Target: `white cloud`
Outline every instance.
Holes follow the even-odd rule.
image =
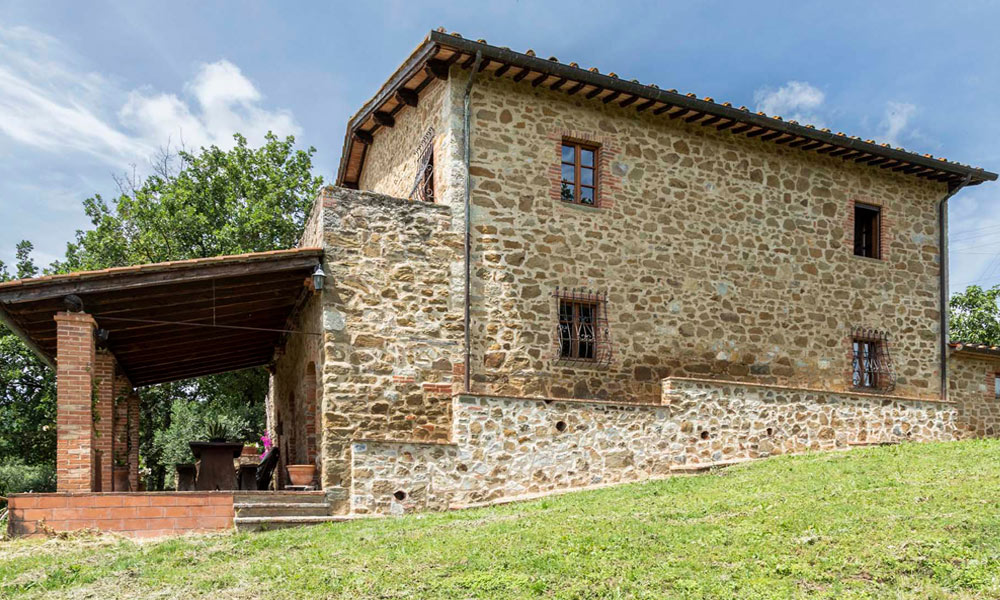
[[[887,103],[886,113],[881,124],[880,141],[896,146],[901,146],[901,139],[905,134],[911,136],[915,134],[915,131],[907,131],[910,121],[917,111],[917,107],[913,104],[901,102],[890,102]]]
[[[821,106],[826,98],[823,91],[806,82],[790,81],[778,89],[765,88],[759,89],[754,93],[754,98],[758,111],[762,111],[771,116],[780,116],[786,120],[795,120],[802,124],[811,124],[821,127],[822,123],[816,112]]]
[[[281,136],[301,133],[290,111],[264,108],[262,94],[237,66],[226,60],[200,65],[180,94],[144,88],[124,92],[102,75],[87,71],[58,40],[29,28],[0,28],[0,151],[5,146],[27,146],[54,153],[83,152],[118,167],[131,162],[142,161],[164,145],[181,143],[190,148],[213,144],[223,147],[232,147],[232,133],[241,132],[253,144],[260,144],[269,130]]]

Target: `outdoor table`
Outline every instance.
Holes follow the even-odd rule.
[[[243,448],[243,443],[213,442],[190,442],[189,445],[196,460],[200,459],[200,465],[197,476],[195,489],[199,491],[230,490],[236,489],[236,472],[233,461],[241,455]]]

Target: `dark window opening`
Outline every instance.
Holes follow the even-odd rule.
[[[564,141],[561,150],[561,199],[566,202],[590,206],[597,206],[597,147],[573,142]]]
[[[872,258],[880,258],[880,230],[881,212],[878,207],[856,204],[854,210],[854,255]]]
[[[557,290],[558,304],[558,328],[559,360],[604,363],[610,363],[611,351],[606,310],[606,296],[586,292],[563,290]]]
[[[859,389],[886,392],[890,391],[896,386],[888,346],[888,337],[884,332],[871,330],[856,330],[852,340],[852,384],[854,388]]]
[[[434,159],[433,130],[429,130],[425,135],[422,143],[424,147],[419,160],[415,181],[409,199],[415,201],[429,202],[433,203],[435,199],[434,190]]]

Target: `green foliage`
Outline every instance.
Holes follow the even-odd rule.
[[[956,341],[994,345],[1000,344],[1000,294],[1000,284],[985,290],[977,285],[969,286],[964,292],[951,296],[949,303],[950,319],[950,339]]]
[[[30,465],[21,460],[12,457],[8,457],[0,461],[0,497],[15,493],[36,492],[54,492],[56,488],[55,469],[53,464],[40,464]]]
[[[55,374],[39,359],[8,329],[0,324],[0,463],[15,458],[29,465],[54,464],[56,443],[55,418]],[[32,245],[25,240],[17,244],[15,272],[13,278],[4,264],[0,261],[0,282],[15,278],[33,277],[39,273],[31,258]]]
[[[76,242],[68,245],[66,260],[54,266],[61,271],[87,270],[144,263],[263,251],[294,247],[302,233],[305,220],[322,183],[322,178],[311,175],[313,149],[295,150],[293,137],[281,140],[269,133],[265,145],[256,149],[248,147],[245,138],[237,134],[235,147],[229,151],[213,146],[194,154],[183,151],[178,153],[179,168],[174,169],[172,157],[164,158],[155,174],[142,182],[120,181],[123,193],[109,205],[99,194],[84,201],[85,210],[93,225],[93,229],[77,232]]]
[[[236,145],[230,151],[213,147],[161,157],[153,175],[143,180],[117,179],[121,194],[110,202],[97,195],[83,202],[93,228],[77,232],[76,240],[68,245],[65,259],[52,264],[51,272],[65,272],[296,247],[323,178],[311,175],[313,148],[297,151],[293,136],[282,140],[269,133],[261,148],[249,148],[243,136],[235,135]],[[140,454],[149,471],[146,482],[149,489],[159,489],[172,469],[172,456],[162,456],[166,445],[155,443],[157,433],[171,429],[173,401],[217,406],[219,411],[233,411],[245,429],[240,436],[255,440],[264,427],[264,400],[267,389],[267,374],[260,368],[157,386],[141,390],[140,417]],[[55,391],[53,374],[8,330],[0,328],[0,457],[21,456],[30,462],[53,462],[55,445]],[[15,278],[30,277],[39,274],[30,257],[31,245],[24,241],[19,246]],[[8,269],[0,262],[0,278],[11,278]]]
[[[951,443],[916,444],[774,458],[709,474],[612,487],[489,508],[382,519],[368,519],[259,533],[192,536],[156,543],[89,537],[60,541],[14,540],[0,554],[0,597],[153,597],[157,593],[186,598],[247,597],[274,598],[678,598],[967,599],[1000,597],[1000,502],[1000,440],[971,440]]]

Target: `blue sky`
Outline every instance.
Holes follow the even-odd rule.
[[[439,26],[496,44],[617,72],[620,76],[734,103],[990,169],[1000,170],[1000,122],[995,117],[1000,90],[1000,3],[974,2],[586,2],[348,2],[19,2],[0,0],[0,260],[10,263],[16,241],[27,238],[35,243],[37,261],[46,264],[61,255],[76,229],[88,226],[81,201],[96,192],[111,197],[116,189],[112,176],[135,168],[139,175],[149,173],[149,157],[169,143],[228,145],[235,130],[258,142],[269,128],[317,148],[315,168],[328,182],[334,178],[346,121],[431,29]],[[962,191],[952,206],[952,288],[1000,282],[1000,183]]]

